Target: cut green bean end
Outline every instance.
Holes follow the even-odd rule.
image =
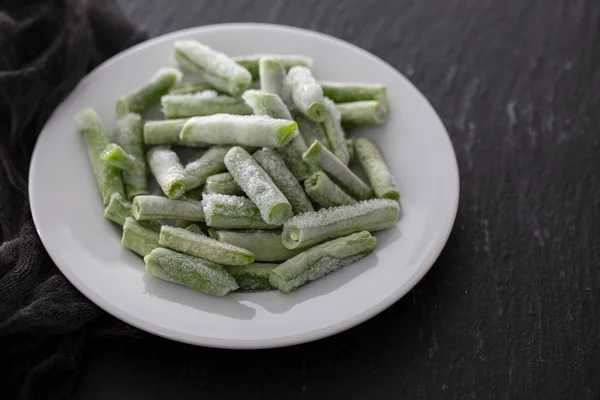
[[[186,178],[179,176],[173,178],[164,188],[165,193],[169,198],[174,199],[181,197],[185,193],[186,187]]]
[[[277,141],[280,147],[287,145],[293,138],[297,134],[299,134],[297,123],[294,121],[289,121],[289,123],[284,124],[278,128],[277,135]],[[183,136],[183,131],[182,134]]]
[[[127,99],[124,97],[118,100],[116,104],[115,110],[116,112],[117,118],[124,116],[129,113],[129,107]]]
[[[315,140],[304,153],[302,156],[303,160],[309,162],[316,159],[318,157],[322,154],[323,147],[321,143],[317,140]]]
[[[318,102],[312,102],[308,107],[307,112],[307,116],[312,120],[316,122],[323,122],[325,119],[327,115],[327,111],[325,107],[322,103]]]
[[[281,203],[273,206],[270,211],[268,215],[270,221],[277,221],[278,223],[282,223],[287,220],[293,216],[293,212],[289,203]]]

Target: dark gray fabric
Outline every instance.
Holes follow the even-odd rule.
[[[105,59],[144,38],[123,16],[114,1],[54,0],[16,0],[0,2],[0,291],[0,399],[24,398],[62,399],[67,397],[76,378],[82,345],[85,339],[82,327],[99,316],[102,312],[78,292],[55,267],[39,240],[29,211],[27,181],[30,158],[40,129],[55,108],[89,70]]]

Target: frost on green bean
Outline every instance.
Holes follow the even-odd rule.
[[[204,221],[204,214],[201,202],[196,200],[186,199],[180,199],[176,200],[167,198],[162,196],[148,195],[138,196],[133,199],[132,210],[132,214],[136,220],[178,219],[188,221]]]
[[[389,199],[374,199],[359,202],[355,204],[322,209],[316,212],[311,212],[298,215],[285,222],[283,230],[282,241],[285,247],[291,249],[307,247],[327,240],[363,230],[370,231],[376,231],[388,228],[395,225],[399,217],[399,206],[397,202]]]
[[[395,180],[379,149],[373,142],[366,138],[357,138],[354,143],[354,147],[359,161],[368,178],[371,185],[377,197],[398,200],[400,196],[396,186]]]
[[[240,288],[235,280],[221,265],[192,256],[180,253],[164,248],[156,248],[149,254],[144,257],[147,272],[154,277],[183,285],[200,292],[211,295],[218,296],[223,296],[230,292]]]
[[[246,90],[251,83],[252,79],[252,75],[243,67],[238,64],[226,55],[210,48],[194,40],[179,40],[174,43],[176,60],[185,68],[197,73],[213,86],[218,89],[234,96],[239,96]]]
[[[208,116],[192,117],[185,124],[180,135],[180,139],[223,145],[235,145],[257,147],[281,147],[289,143],[298,132],[296,122],[288,120],[251,115],[247,116],[224,114],[217,114]]]
[[[324,99],[322,89],[313,76],[310,69],[302,66],[295,66],[290,69],[287,76],[287,81],[290,86],[293,101],[296,107],[308,117],[315,122],[323,122],[326,117],[326,110],[322,99]]]
[[[149,82],[134,92],[119,99],[116,105],[116,112],[117,116],[122,116],[128,113],[133,113],[142,114],[152,106],[160,101],[161,96],[167,94],[170,89],[181,80],[182,74],[178,69],[172,68],[162,68],[154,75]]]
[[[270,273],[278,264],[256,262],[249,265],[239,266],[223,266],[226,270],[236,281],[242,290],[271,290],[272,288],[269,282]]]
[[[240,147],[237,146],[230,149],[225,157],[225,165],[238,184],[246,194],[258,208],[264,221],[271,224],[281,224],[293,215],[292,208],[287,199],[268,174],[248,152]]]
[[[324,103],[326,110],[326,117],[323,123],[324,130],[332,153],[347,166],[350,159],[346,142],[346,136],[341,124],[341,116],[334,103],[329,98],[325,98]]]
[[[287,79],[287,74],[285,69],[279,60],[266,57],[260,59],[259,63],[260,77],[260,87],[261,91],[278,95],[284,103],[290,110],[296,108],[292,95],[292,88]]]
[[[232,175],[228,172],[212,175],[206,178],[203,192],[206,193],[222,194],[227,195],[244,195],[244,193],[240,186],[236,182]]]
[[[109,139],[102,122],[100,118],[92,108],[86,108],[79,113],[75,119],[77,131],[81,134],[86,146],[88,155],[102,199],[103,205],[107,205],[112,194],[116,192],[124,195],[124,190],[120,170],[117,168],[108,164],[101,158],[101,154],[109,143]]]
[[[254,153],[253,157],[263,169],[270,177],[275,184],[287,199],[291,205],[293,212],[297,214],[309,211],[314,211],[312,204],[306,195],[301,185],[292,173],[287,167],[284,161],[274,149],[263,148]]]
[[[259,210],[255,204],[248,198],[237,196],[231,196],[219,194],[204,194],[202,202],[203,209],[205,216],[207,226],[219,229],[276,229],[281,227],[281,225],[274,225],[266,223],[262,218]]]
[[[274,268],[270,275],[270,283],[282,293],[287,294],[305,284],[320,278],[334,271],[357,261],[375,250],[376,246],[376,240],[368,231],[361,231],[347,236],[338,238],[311,248]]]
[[[358,102],[342,103],[336,104],[336,108],[341,115],[341,122],[344,127],[353,127],[367,125],[377,125],[381,124],[386,120],[388,111],[387,107],[380,102],[376,101],[356,101]]]
[[[151,171],[166,196],[172,199],[180,197],[186,191],[186,180],[183,168],[176,153],[167,146],[157,146],[150,149],[147,154],[148,163]]]
[[[246,69],[252,74],[253,80],[258,80],[260,76],[259,62],[262,58],[266,58],[274,60],[281,64],[286,71],[292,67],[298,65],[304,66],[310,68],[312,67],[313,62],[312,58],[303,55],[283,54],[252,54],[254,55],[236,56],[231,58]]]
[[[188,163],[184,168],[184,173],[186,180],[186,189],[191,190],[204,184],[208,176],[216,174],[226,170],[225,166],[224,159],[231,146],[213,146],[195,160]]]
[[[248,115],[252,114],[252,110],[247,106],[242,98],[225,95],[220,95],[211,89],[192,94],[172,94],[161,97],[162,108],[166,118],[184,118],[196,116],[202,116],[222,113],[227,114]]]
[[[160,247],[159,243],[159,233],[155,231],[142,226],[142,224],[136,221],[131,217],[127,217],[123,225],[123,233],[121,243],[123,247],[133,251],[143,257],[150,253],[154,249]]]
[[[329,207],[352,204],[356,203],[356,200],[347,194],[338,186],[322,171],[318,171],[305,180],[304,187],[307,194],[312,200],[324,207]]]
[[[243,248],[215,240],[202,234],[195,233],[185,229],[167,226],[161,228],[159,243],[160,245],[182,253],[198,257],[210,261],[224,265],[247,265],[252,263],[255,259],[254,254]]]
[[[316,164],[321,168],[347,193],[356,199],[361,200],[368,199],[374,197],[372,189],[357,176],[340,160],[331,152],[327,149],[319,142],[315,141],[304,154],[303,157],[306,161]]]
[[[125,150],[135,157],[133,170],[123,172],[123,181],[126,195],[129,200],[138,195],[149,193],[147,178],[147,168],[145,160],[145,154],[143,136],[143,123],[141,117],[137,114],[129,113],[117,119],[115,135],[116,142]]]
[[[198,147],[202,148],[211,146],[210,144],[198,141],[181,139],[180,134],[184,126],[188,119],[173,119],[171,120],[157,120],[147,121],[144,125],[144,143],[147,145],[177,145],[191,147]]]

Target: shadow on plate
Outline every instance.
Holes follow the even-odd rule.
[[[147,294],[167,301],[184,305],[209,314],[217,314],[234,319],[245,320],[249,320],[253,318],[256,312],[253,308],[242,304],[231,296],[218,297],[210,296],[197,292],[184,286],[169,282],[163,281],[148,275],[144,274],[143,280],[145,284],[145,289]]]

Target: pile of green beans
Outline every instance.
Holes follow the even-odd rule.
[[[312,73],[313,60],[309,56],[293,54],[260,54],[231,57],[194,40],[182,40],[174,42],[174,55],[179,68],[163,68],[150,77],[145,85],[117,99],[115,107],[116,120],[114,134],[109,134],[98,114],[91,108],[82,109],[74,121],[86,147],[106,220],[122,226],[122,246],[143,257],[147,273],[156,278],[186,286],[207,295],[222,296],[237,290],[278,290],[284,295],[362,258],[375,250],[377,242],[371,233],[393,227],[400,217],[399,192],[394,178],[380,150],[374,142],[364,137],[347,137],[345,128],[383,124],[387,118],[389,105],[386,86],[379,84],[318,80]],[[157,106],[162,107],[165,120],[148,120],[144,117]],[[181,157],[180,148],[194,148],[200,152],[190,159]],[[355,173],[354,167],[362,167],[366,180]]]

